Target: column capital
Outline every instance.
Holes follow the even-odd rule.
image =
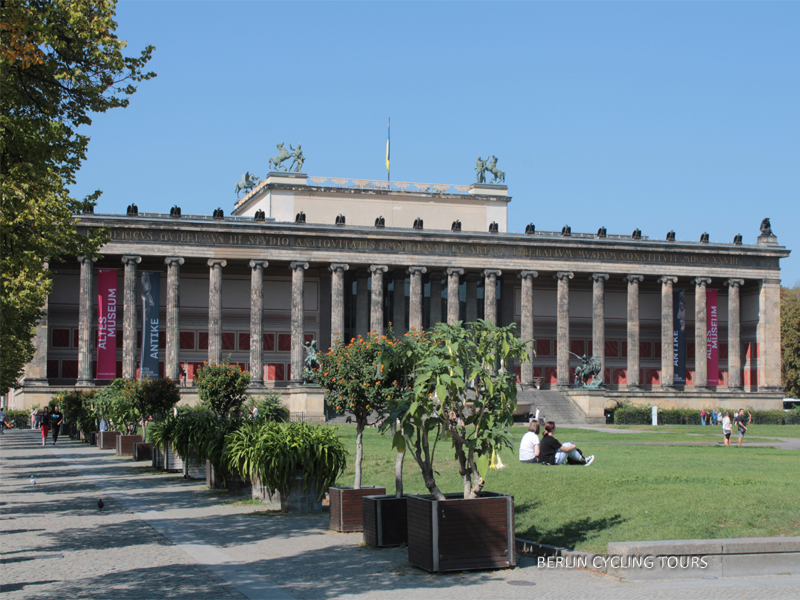
[[[502,271],[497,269],[487,269],[483,271],[484,278],[485,277],[490,277],[494,276],[496,278],[502,276]]]
[[[462,268],[453,267],[449,267],[445,270],[448,277],[449,277],[453,275],[457,275],[459,276],[464,275],[464,269]]]
[[[226,266],[227,264],[227,260],[225,259],[208,259],[207,264],[210,268],[219,267],[221,268]]]
[[[183,257],[167,256],[164,260],[165,264],[169,266],[178,266],[183,265],[185,261]]]
[[[82,265],[87,263],[88,262],[95,263],[97,260],[97,258],[91,257],[81,256],[83,257],[78,257],[78,262]]]
[[[135,255],[123,255],[121,258],[121,262],[126,266],[131,266],[137,264],[141,262],[141,256]]]
[[[422,266],[412,266],[407,268],[407,273],[413,276],[418,274],[421,275],[426,273],[427,271],[426,267]]]
[[[637,284],[642,282],[644,278],[642,275],[632,274],[628,274],[623,277],[623,281],[627,281],[629,284],[633,283],[637,283]]]
[[[386,273],[388,270],[388,266],[386,265],[370,265],[369,268],[369,272],[373,274],[378,272],[382,273]]]
[[[534,279],[538,277],[538,273],[537,271],[529,270],[522,270],[524,271],[520,271],[518,275],[520,279],[525,280],[530,279]]]
[[[663,276],[657,279],[658,282],[662,283],[662,285],[671,285],[677,283],[678,279],[678,277],[674,276]]]
[[[249,260],[249,264],[250,268],[254,269],[258,267],[263,268],[261,269],[266,268],[269,266],[269,262],[266,260],[257,259]]]
[[[739,287],[740,287],[744,284],[744,280],[742,279],[737,279],[733,278],[726,281],[727,285],[732,288]]]
[[[561,281],[567,281],[573,278],[574,276],[573,272],[569,272],[561,271],[556,273],[553,277],[558,280]]]
[[[712,280],[709,278],[699,277],[692,280],[692,282],[698,287],[704,287],[710,284]]]
[[[302,271],[309,268],[309,263],[300,261],[293,261],[289,263],[289,268],[293,271]]]
[[[607,281],[609,278],[609,274],[605,273],[594,273],[588,278],[590,279],[594,282]]]
[[[331,263],[328,268],[328,270],[334,273],[342,273],[349,269],[349,265],[345,263]]]

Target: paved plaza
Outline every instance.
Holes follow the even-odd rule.
[[[350,598],[376,598],[391,600],[516,598],[707,599],[798,599],[800,576],[781,576],[630,583],[588,570],[538,568],[535,559],[520,555],[516,569],[432,575],[408,565],[405,548],[375,549],[363,546],[361,534],[332,533],[327,529],[328,514],[285,516],[267,507],[235,503],[227,493],[206,490],[203,481],[185,480],[179,475],[157,472],[146,463],[139,463],[67,438],[43,448],[37,431],[15,430],[0,436],[0,531],[2,535],[2,571],[0,579],[4,599],[87,598],[192,598],[262,598],[268,600]],[[96,504],[101,497],[105,505],[101,511]]]

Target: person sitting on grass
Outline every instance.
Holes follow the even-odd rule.
[[[519,459],[521,463],[539,463],[538,457],[540,452],[539,446],[540,444],[538,435],[540,431],[540,425],[538,421],[530,420],[528,427],[528,432],[524,434],[521,442],[519,454]]]
[[[584,458],[580,450],[571,442],[562,445],[554,436],[556,425],[553,421],[548,421],[545,425],[545,431],[542,438],[539,451],[539,462],[543,464],[556,465],[567,464],[589,466],[594,460],[594,455]]]

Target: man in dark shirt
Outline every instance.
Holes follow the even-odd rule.
[[[588,466],[594,461],[594,455],[584,458],[581,452],[573,443],[561,444],[554,436],[556,426],[554,422],[548,421],[545,425],[545,432],[540,443],[539,462],[545,464],[557,465],[564,464],[570,464]]]
[[[58,406],[54,406],[53,410],[50,414],[50,423],[52,428],[53,438],[53,445],[55,445],[57,441],[60,432],[60,428],[63,421],[63,415],[60,411]]]
[[[748,428],[745,424],[746,420],[744,413],[744,409],[740,409],[739,413],[735,417],[734,421],[737,426],[739,435],[738,440],[738,446],[741,447],[744,435]]]

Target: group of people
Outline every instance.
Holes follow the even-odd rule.
[[[564,444],[555,438],[556,424],[552,421],[547,421],[544,426],[544,431],[540,441],[539,434],[542,426],[538,420],[530,420],[528,431],[523,437],[520,445],[519,460],[523,463],[534,463],[550,465],[560,465],[564,464],[588,466],[594,462],[594,455],[585,457],[572,441]]]
[[[52,429],[53,445],[56,445],[63,420],[63,415],[56,404],[51,411],[47,405],[41,410],[34,408],[31,412],[31,425],[33,429],[40,429],[42,437],[42,446],[45,446],[51,429]]]
[[[733,423],[736,425],[738,432],[738,446],[741,447],[743,439],[748,428],[747,425],[752,424],[752,416],[748,411],[748,415],[746,417],[744,409],[740,409],[735,415]],[[731,424],[730,412],[725,412],[723,417],[721,418],[724,440],[724,445],[731,446],[732,422]]]
[[[701,425],[721,425],[724,417],[723,413],[721,409],[707,411],[703,409],[700,414],[701,420]],[[752,415],[748,410],[748,424],[752,423]],[[735,411],[734,413],[735,417],[737,414]],[[741,412],[744,409],[740,409]]]

